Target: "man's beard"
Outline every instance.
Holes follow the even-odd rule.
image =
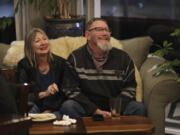
[[[111,50],[112,48],[112,46],[109,42],[106,44],[97,43],[97,45],[103,52],[107,52]]]

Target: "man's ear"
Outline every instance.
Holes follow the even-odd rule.
[[[85,31],[85,36],[87,39],[88,41],[90,37],[90,35],[89,31]]]

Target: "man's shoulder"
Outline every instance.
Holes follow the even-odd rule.
[[[127,55],[128,56],[127,52],[124,51],[124,50],[113,47],[111,50],[111,53],[115,55]]]
[[[71,54],[77,55],[83,53],[85,50],[86,52],[86,44],[82,46],[72,52]]]
[[[123,59],[127,61],[132,60],[132,59],[129,54],[125,51],[120,49],[114,48],[112,48],[109,54],[109,57],[115,59],[113,60],[118,60],[116,59],[120,60]]]

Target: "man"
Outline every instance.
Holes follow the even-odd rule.
[[[65,93],[71,98],[81,104],[85,111],[85,116],[90,116],[94,114],[100,114],[106,117],[111,116],[109,104],[109,99],[112,97],[119,96],[122,101],[122,115],[145,115],[145,109],[143,104],[135,101],[135,96],[136,92],[135,89],[136,85],[134,71],[134,66],[133,62],[128,55],[128,54],[123,51],[113,48],[110,43],[110,37],[111,33],[107,24],[103,19],[99,18],[94,18],[88,22],[86,27],[85,36],[87,39],[87,44],[71,53],[68,59],[69,61],[75,69],[77,73],[73,73],[73,78],[70,77],[69,82],[66,79],[66,85],[64,88]],[[68,112],[67,108],[63,108]],[[75,77],[78,76],[79,78]]]

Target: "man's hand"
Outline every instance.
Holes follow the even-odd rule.
[[[95,114],[99,114],[104,116],[102,117],[111,117],[111,113],[110,112],[101,110],[102,109],[98,109],[93,113]]]
[[[51,113],[51,110],[44,110],[46,111],[42,112],[43,113]]]

